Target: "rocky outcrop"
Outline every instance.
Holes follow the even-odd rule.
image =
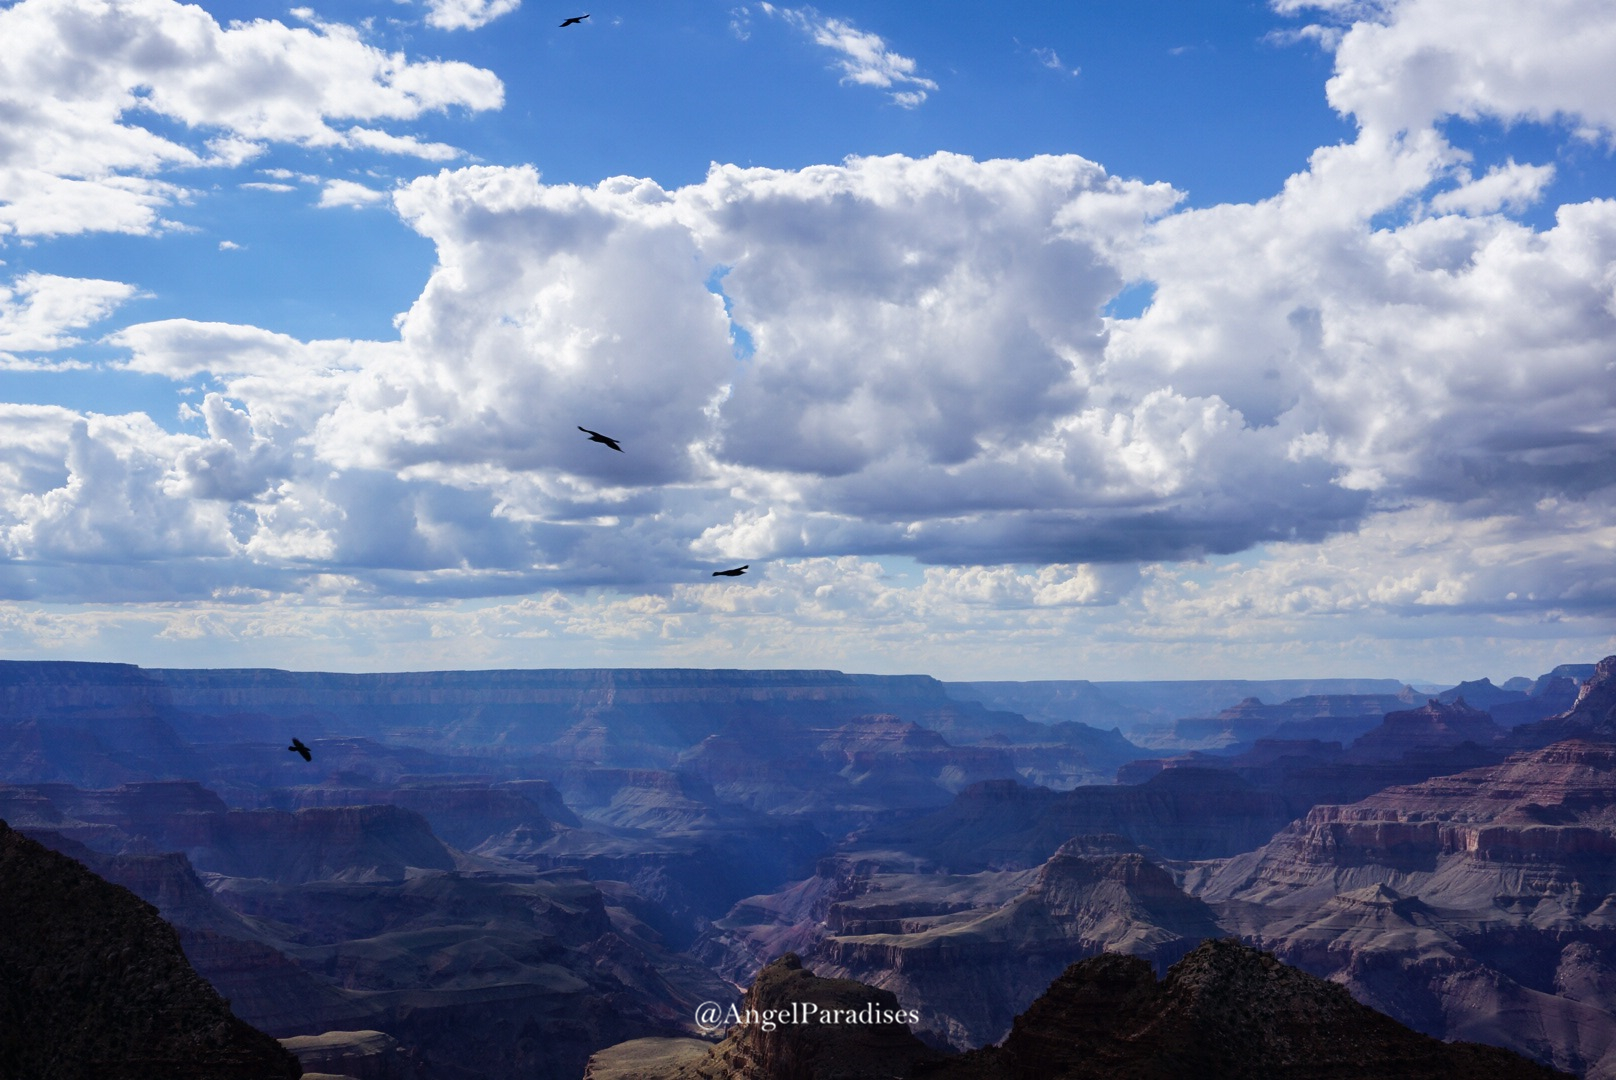
[[[354,1080],[419,1080],[421,1073],[414,1055],[390,1036],[380,1031],[360,1030],[356,1031],[330,1031],[317,1035],[291,1037],[280,1040],[281,1045],[296,1056],[305,1073],[324,1073],[350,1077]]]
[[[953,746],[938,733],[890,714],[861,716],[835,727],[822,726],[714,734],[680,756],[679,768],[702,778],[723,798],[761,812],[802,814],[817,822],[850,822],[896,809],[946,805],[953,795],[975,781],[1018,776],[1010,756],[1000,747]]]
[[[967,788],[945,809],[913,820],[874,827],[860,840],[860,848],[902,850],[930,859],[938,866],[961,872],[982,869],[1014,869],[1040,865],[1071,837],[1086,835],[1118,835],[1167,859],[1223,858],[1259,846],[1292,819],[1284,798],[1260,790],[1226,769],[1178,768],[1166,770],[1137,786],[1080,787],[1062,794],[1009,781],[989,781]]]
[[[708,1041],[691,1038],[644,1038],[621,1043],[594,1053],[588,1063],[582,1080],[660,1080],[675,1071],[705,1057],[712,1044]]]
[[[292,813],[274,810],[233,811],[215,794],[194,781],[134,783],[106,791],[82,790],[66,785],[33,785],[22,789],[0,787],[0,803],[19,813],[15,819],[20,826],[49,829],[99,851],[111,853],[183,852],[199,870],[241,877],[258,877],[279,881],[304,881],[325,878],[360,879],[400,879],[409,868],[452,869],[455,859],[419,814],[394,806],[349,806],[309,808]]]
[[[1203,748],[1244,746],[1260,738],[1294,738],[1305,737],[1349,741],[1370,728],[1386,713],[1416,701],[1407,687],[1395,694],[1307,695],[1271,705],[1251,696],[1209,718],[1189,718],[1176,720],[1172,732],[1182,743]]]
[[[104,881],[70,858],[49,850],[0,822],[0,981],[0,1075],[41,1080],[76,1080],[87,1075],[108,1080],[145,1080],[158,1075],[186,1080],[293,1080],[301,1074],[295,1058],[232,1014],[228,1004],[187,964],[173,929],[147,904],[126,890]]]
[[[531,833],[552,833],[559,827],[577,827],[580,823],[548,781],[535,780],[513,785],[444,782],[382,788],[323,785],[285,789],[280,809],[291,810],[368,805],[393,805],[420,815],[437,838],[458,849],[469,851],[491,839],[521,828]]]
[[[1604,659],[1596,665],[1593,675],[1582,684],[1571,708],[1564,713],[1514,729],[1509,738],[1510,745],[1522,747],[1538,747],[1569,738],[1579,738],[1616,742],[1616,655]]]
[[[916,1029],[936,1044],[963,1049],[1002,1039],[1014,1017],[1073,961],[1105,951],[1140,956],[1162,971],[1206,938],[1222,935],[1208,906],[1182,893],[1169,874],[1118,837],[1083,837],[1065,843],[1022,891],[998,906],[982,910],[968,893],[954,901],[939,889],[928,903],[875,890],[831,906],[826,917],[829,932],[810,955],[821,974],[857,979],[891,991],[918,1015]]]
[[[766,967],[733,1014],[752,1021],[730,1026],[724,1040],[703,1054],[688,1041],[622,1046],[595,1056],[585,1076],[626,1080],[863,1080],[875,1077],[986,1080],[1422,1080],[1460,1076],[1469,1080],[1550,1080],[1565,1076],[1503,1050],[1470,1043],[1446,1043],[1424,1036],[1354,1001],[1346,991],[1230,939],[1205,942],[1172,967],[1160,982],[1148,963],[1133,956],[1101,955],[1070,966],[1020,1015],[1003,1044],[950,1057],[927,1049],[897,1023],[828,1024],[802,1021],[836,1008],[855,1015],[865,1008],[903,1015],[889,996],[853,981],[824,979],[807,972],[794,954]],[[760,1020],[775,1017],[771,1031]]]
[[[1345,761],[1366,761],[1396,760],[1411,752],[1446,749],[1467,742],[1487,746],[1500,740],[1506,733],[1487,712],[1469,706],[1462,696],[1447,702],[1431,699],[1420,708],[1387,713],[1379,726],[1355,740],[1344,755]]]
[[[1345,990],[1232,940],[1209,941],[1178,962],[1159,983],[1148,965],[1134,956],[1104,955],[1071,966],[1020,1018],[1002,1045],[969,1054],[930,1075],[941,1080],[1181,1080],[1425,1080],[1432,1077],[1463,1077],[1469,1080],[1545,1080],[1562,1075],[1495,1047],[1438,1042],[1354,1001]]]
[[[868,1080],[872,1077],[908,1076],[917,1063],[941,1060],[942,1055],[926,1047],[908,1030],[908,1016],[891,993],[848,980],[820,978],[804,968],[797,954],[786,954],[762,970],[739,1004],[721,1010],[716,1030],[728,1033],[707,1055],[667,1073],[667,1080]]]
[[[1537,1059],[1594,1078],[1616,1077],[1616,1002],[1596,958],[1616,949],[1616,745],[1572,740],[1512,757],[1505,763],[1383,791],[1348,806],[1320,806],[1259,850],[1226,861],[1198,894],[1224,913],[1225,922],[1289,962],[1345,985],[1355,997],[1428,1034],[1498,1043]]]
[[[59,782],[90,787],[110,786],[129,781],[199,775],[200,761],[170,722],[174,707],[166,690],[147,673],[132,665],[60,662],[0,661],[0,782],[27,783]]]

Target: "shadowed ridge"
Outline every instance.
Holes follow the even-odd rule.
[[[1439,1076],[1475,1080],[1553,1080],[1567,1076],[1494,1046],[1444,1042],[1415,1032],[1353,999],[1345,990],[1231,939],[1206,941],[1173,966],[1159,983],[1145,959],[1105,953],[1070,966],[1019,1018],[1003,1044],[951,1057],[921,1045],[901,1024],[839,1025],[781,1023],[770,1033],[755,1024],[731,1028],[724,1040],[698,1057],[695,1041],[641,1040],[598,1055],[586,1076],[599,1080],[974,1080],[1422,1080]],[[820,1007],[897,1006],[891,993],[848,980],[821,979],[804,969],[797,955],[789,953],[764,968],[738,1008],[761,1013],[811,1001]]]
[[[881,1020],[902,1013],[893,993],[850,980],[820,978],[804,968],[797,954],[789,952],[764,968],[737,1007],[741,1016],[788,1012],[795,1006],[803,1022],[781,1022],[768,1032],[760,1022],[730,1027],[728,1036],[702,1057],[666,1074],[667,1080],[865,1080],[909,1076],[917,1063],[943,1060],[942,1054],[923,1045],[902,1020]],[[858,1014],[867,1009],[874,1022],[817,1022],[833,1009]],[[806,1013],[808,1004],[817,1007],[812,1017]]]
[[[1571,709],[1556,716],[1518,727],[1511,732],[1508,741],[1511,746],[1533,749],[1569,738],[1579,738],[1607,742],[1616,741],[1616,654],[1603,659],[1595,667],[1593,675],[1584,682]]]
[[[1176,964],[1159,984],[1145,961],[1135,957],[1106,954],[1073,965],[1018,1019],[1003,1045],[969,1053],[934,1072],[916,1073],[942,1080],[1181,1080],[1426,1080],[1433,1077],[1463,1077],[1469,1080],[1547,1080],[1565,1075],[1498,1048],[1470,1043],[1445,1043],[1414,1031],[1356,1001],[1341,987],[1310,975],[1231,939],[1207,941]]]
[[[0,1076],[45,1080],[74,1080],[92,1075],[100,1080],[294,1080],[302,1074],[296,1060],[269,1037],[234,1017],[227,1003],[188,965],[175,932],[150,905],[0,822],[0,1011]]]

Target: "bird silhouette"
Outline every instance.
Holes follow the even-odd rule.
[[[589,18],[589,14],[576,17],[568,17],[559,27],[564,28],[576,24],[580,24],[583,20]]]
[[[623,452],[622,448],[616,440],[597,432],[579,426],[578,429],[590,436],[589,441],[601,443],[619,452]]]
[[[726,570],[712,572],[712,576],[737,577],[743,575],[749,567],[749,564],[745,564],[737,568]]]
[[[312,756],[310,748],[303,744],[299,738],[294,737],[291,744],[286,750],[300,754],[305,761],[312,761]]]

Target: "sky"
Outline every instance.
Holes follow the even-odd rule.
[[[973,679],[1387,677],[1440,682],[1525,675],[1616,653],[1616,18],[1616,0],[1246,0],[814,6],[693,0],[345,0],[316,7],[150,0],[16,0],[0,5],[0,656],[353,671],[580,666],[807,667]],[[587,439],[580,426],[620,439],[622,454]]]

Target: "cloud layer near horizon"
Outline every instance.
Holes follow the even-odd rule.
[[[1330,23],[1343,4],[1280,5],[1326,19],[1311,34],[1337,50],[1329,100],[1361,124],[1355,142],[1319,149],[1279,193],[1258,203],[1185,210],[1170,186],[1117,178],[1077,155],[980,162],[957,155],[864,158],[792,171],[717,165],[702,182],[674,190],[623,176],[588,187],[545,183],[533,167],[471,166],[420,178],[391,194],[396,213],[437,248],[437,267],[391,341],[302,341],[262,328],[178,319],[129,325],[110,336],[131,369],[210,387],[194,414],[206,434],[172,434],[144,415],[102,416],[51,406],[0,405],[0,592],[11,598],[66,603],[339,596],[366,603],[612,587],[646,619],[763,618],[745,605],[808,604],[831,566],[866,578],[871,557],[902,556],[938,567],[909,599],[874,585],[864,602],[919,622],[973,612],[1126,607],[1145,637],[1152,622],[1226,626],[1236,612],[1275,618],[1440,610],[1526,620],[1616,613],[1616,201],[1566,204],[1543,231],[1508,216],[1544,197],[1554,166],[1511,162],[1478,175],[1438,125],[1449,116],[1558,123],[1581,139],[1612,140],[1616,108],[1606,83],[1565,73],[1616,67],[1616,38],[1596,26],[1594,3],[1517,5],[1404,0],[1367,21]],[[337,29],[197,26],[203,37],[307,35],[368,65],[365,119],[498,103],[485,72],[372,57]],[[0,349],[51,351],[129,295],[121,283],[27,278],[0,294]],[[196,111],[195,75],[156,96],[170,116],[248,140],[349,140],[325,108]],[[170,143],[54,169],[63,182],[110,184],[136,201],[92,227],[149,229],[165,192],[134,169],[180,152]],[[750,591],[681,593],[717,562],[801,560]],[[1205,582],[1175,572],[1173,563],[1256,550],[1265,557]],[[2,218],[18,231],[66,231],[24,199]],[[1138,317],[1105,314],[1125,286],[1154,290]],[[178,6],[143,0],[121,9],[171,28]],[[124,128],[101,106],[79,141]],[[578,424],[622,438],[623,455],[585,441]],[[0,158],[7,184],[42,163]],[[1550,27],[1587,26],[1550,50]]]

